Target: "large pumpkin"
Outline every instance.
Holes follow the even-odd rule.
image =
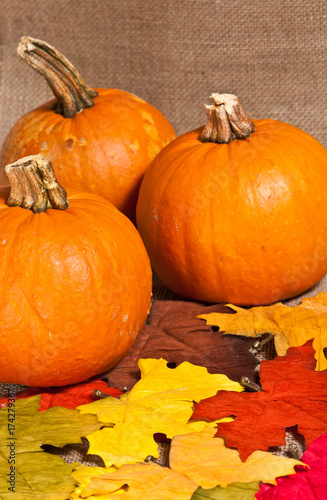
[[[179,137],[159,153],[146,174],[141,187],[137,209],[137,224],[154,268],[160,279],[173,291],[183,297],[210,302],[230,302],[243,305],[266,304],[294,296],[311,287],[321,279],[327,271],[327,152],[317,140],[298,128],[276,120],[249,120],[235,96],[213,94],[214,105],[206,107],[208,119],[207,125]]]
[[[24,156],[41,153],[43,157],[52,162],[58,180],[67,188],[73,188],[90,191],[100,195],[112,202],[116,207],[130,218],[135,221],[135,210],[139,188],[145,171],[151,162],[161,149],[176,137],[173,128],[163,115],[152,106],[133,94],[118,89],[91,89],[87,87],[76,70],[66,58],[45,42],[24,36],[18,47],[18,55],[46,78],[56,98],[23,116],[13,127],[4,142],[0,156],[0,185],[9,184],[4,169],[6,164],[11,163]]]
[[[40,157],[27,157],[5,168],[12,183],[10,198],[8,188],[1,188],[0,197],[0,381],[39,386],[54,386],[76,383],[110,368],[122,358],[132,344],[143,325],[150,308],[151,294],[151,266],[142,241],[134,225],[109,202],[94,194],[75,191],[66,193],[56,181],[51,165]]]

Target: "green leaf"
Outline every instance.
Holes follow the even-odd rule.
[[[259,489],[259,481],[254,482],[246,483],[232,483],[228,486],[224,488],[218,486],[212,489],[204,489],[200,487],[196,490],[190,500],[236,500],[253,500],[255,494]]]
[[[0,494],[1,500],[32,500],[36,499],[53,500],[66,500],[75,485],[75,481],[70,475],[76,464],[66,464],[61,457],[48,454],[41,451],[40,453],[30,452],[22,453],[16,456],[14,480],[10,483],[10,466],[7,459],[2,455],[0,455]],[[13,490],[8,489],[13,487]]]
[[[14,400],[10,407],[0,409],[0,500],[26,500],[33,499],[66,500],[76,483],[70,474],[77,464],[68,464],[59,456],[50,455],[42,450],[41,445],[48,444],[59,447],[69,443],[81,442],[81,437],[102,427],[104,423],[99,423],[95,415],[81,415],[78,410],[72,410],[61,407],[55,407],[43,412],[38,412],[40,395],[26,399]]]
[[[15,443],[16,453],[35,451],[40,451],[41,444],[51,444],[59,447],[69,443],[81,442],[81,437],[97,430],[104,425],[98,422],[97,416],[91,414],[83,415],[77,410],[73,410],[60,407],[54,407],[44,412],[38,412],[40,395],[31,398],[16,400],[14,407],[8,408],[4,408],[0,410],[0,451],[7,457],[10,450],[7,445],[11,437],[15,439]],[[11,428],[14,433],[13,437],[8,433]],[[14,426],[8,428],[10,424]],[[7,419],[12,418],[11,422]]]

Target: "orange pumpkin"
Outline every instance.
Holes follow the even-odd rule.
[[[133,94],[118,89],[91,89],[87,87],[76,70],[66,58],[45,42],[28,37],[23,37],[18,49],[19,56],[45,77],[57,98],[26,114],[14,125],[4,142],[0,156],[0,185],[9,184],[4,169],[6,164],[28,155],[40,154],[52,163],[58,179],[65,187],[93,192],[102,196],[113,203],[117,208],[134,221],[138,191],[145,171],[151,162],[161,149],[176,137],[173,128],[163,115],[152,106]]]
[[[10,198],[8,188],[1,188],[0,193],[0,381],[38,386],[55,386],[76,383],[109,369],[121,359],[133,343],[145,320],[150,308],[152,275],[150,263],[141,239],[134,225],[109,202],[95,194],[75,191],[66,193],[56,181],[51,165],[39,156],[31,156],[5,168],[12,183]]]
[[[311,287],[321,279],[327,271],[327,151],[312,136],[293,126],[276,120],[249,120],[236,96],[213,94],[214,104],[206,107],[208,118],[207,125],[179,137],[159,153],[146,173],[141,187],[137,209],[137,225],[155,270],[161,280],[178,295],[192,299],[211,302],[230,302],[243,305],[267,304],[294,296]]]

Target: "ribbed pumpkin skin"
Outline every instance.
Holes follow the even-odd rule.
[[[3,187],[0,193],[0,381],[24,384],[31,386],[55,386],[76,383],[108,369],[119,361],[131,346],[144,323],[150,308],[152,279],[150,263],[141,239],[132,223],[107,201],[95,195],[87,193],[68,192],[69,208],[64,211],[51,209],[37,214],[19,207],[9,208],[4,204],[8,193]]]
[[[177,294],[191,299],[212,302],[229,302],[242,305],[267,304],[297,295],[317,283],[327,271],[327,152],[313,137],[293,126],[274,120],[254,120],[256,130],[247,140],[235,140],[228,144],[200,143],[199,138],[201,128],[179,137],[159,154],[146,173],[141,187],[137,209],[137,225],[146,247],[154,269],[163,283]]]
[[[173,127],[159,111],[143,100],[127,92],[114,89],[96,89],[99,94],[94,100],[94,106],[83,110],[73,118],[65,118],[51,110],[53,100],[24,115],[13,127],[5,140],[0,155],[0,185],[7,185],[9,182],[4,170],[6,164],[14,162],[22,157],[41,153],[43,157],[52,162],[58,181],[67,188],[93,192],[107,199],[126,215],[134,221],[136,204],[140,185],[145,171],[159,151],[176,137]]]

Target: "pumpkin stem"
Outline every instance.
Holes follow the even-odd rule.
[[[31,37],[23,36],[19,44],[17,50],[18,56],[39,73],[44,76],[56,98],[54,106],[55,112],[62,115],[67,118],[71,118],[84,109],[94,105],[93,97],[97,97],[98,93],[92,89],[86,86],[80,75],[71,63],[61,54],[54,48],[45,42]]]
[[[253,122],[245,113],[237,97],[231,94],[213,94],[209,97],[213,100],[214,105],[205,105],[207,117],[207,122],[200,136],[200,141],[203,142],[228,143],[236,139],[244,139],[250,136],[255,129]]]
[[[14,163],[6,165],[5,169],[11,184],[11,191],[6,204],[11,207],[21,207],[27,209],[31,209],[34,213],[43,212],[50,208],[64,210],[68,208],[68,204],[66,192],[57,180],[51,163],[41,157],[41,155],[26,156]]]

